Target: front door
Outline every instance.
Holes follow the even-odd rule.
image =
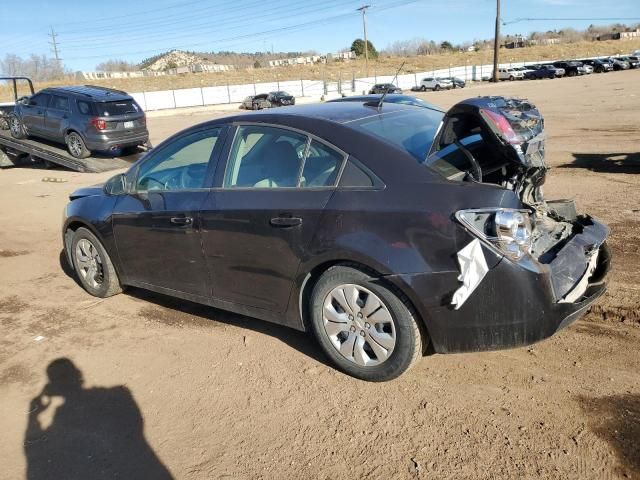
[[[51,95],[44,93],[40,93],[30,97],[28,104],[22,106],[22,120],[23,124],[26,128],[28,133],[36,135],[43,135],[45,131],[44,121],[46,108],[47,108]]]
[[[113,226],[118,252],[127,282],[142,287],[151,286],[192,295],[207,296],[210,289],[207,268],[203,255],[201,244],[199,210],[208,196],[220,144],[221,127],[210,127],[188,132],[153,150],[139,167],[132,192],[119,197],[113,215]]]
[[[325,205],[333,193],[338,174],[345,156],[336,149],[304,134],[291,130],[261,125],[238,126],[226,166],[221,162],[216,176],[218,188],[212,190],[202,209],[202,233],[203,245],[212,280],[212,296],[217,299],[276,312],[283,312],[286,308],[300,262],[306,257]]]

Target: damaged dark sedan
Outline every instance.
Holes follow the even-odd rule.
[[[62,230],[66,254],[85,290],[102,298],[134,286],[312,332],[328,358],[342,371],[362,379],[379,382],[399,376],[427,352],[451,353],[516,347],[543,340],[574,321],[603,293],[610,257],[606,242],[608,228],[587,215],[578,214],[571,200],[547,201],[541,193],[547,170],[544,158],[544,122],[536,107],[525,101],[500,97],[481,97],[461,102],[448,111],[397,104],[340,102],[286,108],[222,118],[190,128],[166,140],[123,174],[114,177],[104,185],[74,191],[66,208]]]

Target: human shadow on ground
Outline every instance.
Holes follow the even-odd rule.
[[[610,153],[606,154],[590,153],[573,153],[574,158],[573,162],[561,165],[557,168],[573,168],[586,169],[597,172],[620,173],[636,174],[640,172],[640,153]]]
[[[78,480],[93,479],[155,479],[166,480],[174,478],[154,452],[144,437],[142,415],[130,391],[124,386],[83,388],[83,374],[68,358],[58,358],[50,363],[46,370],[48,382],[40,393],[31,400],[28,413],[28,423],[25,435],[24,450],[27,462],[27,480],[54,479]],[[45,417],[51,418],[50,425],[44,425]]]
[[[616,455],[620,465],[620,476],[627,478],[640,478],[640,418],[640,395],[634,394],[625,394],[597,398],[582,396],[577,399],[589,420],[589,427],[600,437],[609,443]]]

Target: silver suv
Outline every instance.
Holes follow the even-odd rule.
[[[148,144],[149,135],[147,130],[145,113],[130,95],[121,91],[95,86],[70,86],[47,88],[31,96],[20,98],[16,103],[15,110],[9,120],[11,134],[14,138],[21,139],[32,136],[66,144],[69,153],[75,158],[86,158],[94,151],[118,152],[136,149],[138,146]]]

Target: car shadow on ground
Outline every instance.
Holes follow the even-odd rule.
[[[171,326],[176,326],[191,323],[195,326],[215,326],[216,322],[238,327],[274,337],[320,363],[332,367],[320,349],[310,332],[302,332],[291,328],[246,316],[218,309],[210,306],[204,305],[138,288],[128,287],[124,294],[149,303],[151,309],[141,310],[143,316],[151,320]],[[60,266],[64,273],[78,284],[78,289],[82,287],[69,263],[65,253],[61,251],[59,257]],[[152,306],[160,307],[154,310]]]
[[[640,436],[640,395],[634,394],[625,394],[597,398],[582,396],[578,398],[578,402],[589,419],[589,426],[591,430],[610,444],[619,461],[620,467],[620,476],[626,478],[640,478]]]
[[[58,358],[50,363],[46,370],[48,381],[42,391],[31,400],[28,411],[28,419],[24,442],[24,452],[27,463],[26,479],[33,480],[57,478],[74,480],[97,478],[155,479],[168,480],[174,478],[144,438],[144,423],[143,416],[132,394],[126,386],[84,388],[83,373],[67,358]]]
[[[640,173],[640,153],[610,153],[606,154],[588,153],[573,153],[574,158],[573,162],[559,165],[559,168],[578,168],[591,170],[595,172],[624,173],[635,174]]]

